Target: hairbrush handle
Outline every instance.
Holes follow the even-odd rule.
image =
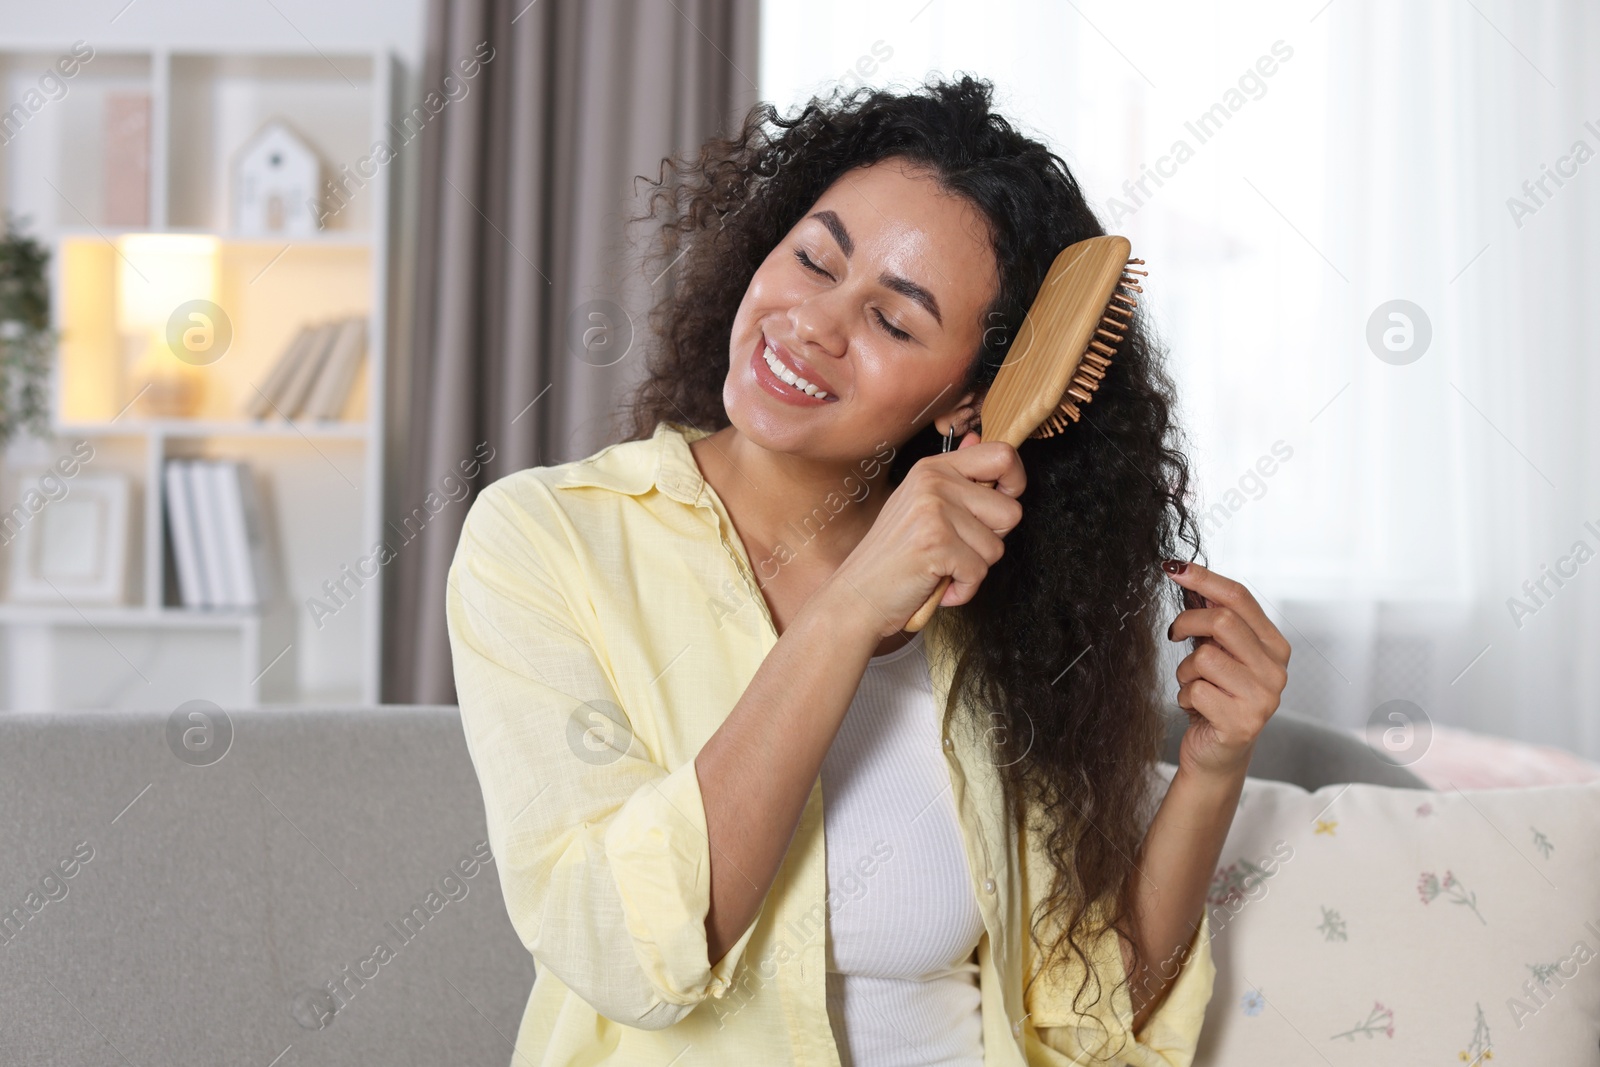
[[[943,577],[938,585],[925,603],[911,618],[904,627],[905,632],[916,632],[923,628],[930,619],[937,608],[944,593],[952,581],[952,577],[947,575]]]
[[[1142,291],[1133,275],[1146,274],[1127,265],[1144,261],[1128,259],[1129,240],[1119,235],[1102,235],[1074,243],[1057,253],[995,378],[982,401],[983,440],[1003,441],[1017,448],[1028,437],[1050,437],[1080,417],[1080,405],[1090,401],[1129,325],[1136,302],[1131,294]],[[927,625],[953,578],[945,576],[903,629],[913,633]]]
[[[931,618],[946,590],[954,578],[948,575],[943,577],[929,597],[908,622],[904,628],[906,632],[915,632],[922,629]],[[1006,431],[996,436],[993,440],[1002,440],[1016,448],[1029,436],[1021,424],[1013,420]],[[978,483],[992,489],[997,483],[992,480]]]
[[[952,581],[952,576],[946,575],[941,580],[928,599],[909,620],[903,629],[907,632],[913,633],[922,629],[931,618],[946,590]],[[993,488],[994,482],[985,482],[986,486]]]

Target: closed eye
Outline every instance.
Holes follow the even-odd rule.
[[[832,278],[829,274],[813,261],[802,248],[796,248],[793,253],[797,261],[806,269],[823,277]],[[910,334],[892,325],[885,317],[880,310],[874,309],[874,313],[880,323],[888,334],[897,340],[903,341],[910,339]]]
[[[887,332],[897,340],[906,340],[910,338],[910,334],[895,327],[884,317],[881,311],[874,309],[874,313]]]
[[[797,260],[805,269],[831,279],[832,276],[811,260],[804,250],[800,248],[795,248],[794,253]]]

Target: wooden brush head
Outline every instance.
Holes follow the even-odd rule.
[[[1128,265],[1144,261],[1127,259],[1131,244],[1123,236],[1109,235],[1086,239],[1064,248],[1054,259],[1014,341],[983,400],[979,411],[982,441],[1005,441],[1016,448],[1028,437],[1049,437],[1080,417],[1080,405],[1090,401],[1130,323],[1136,303],[1131,295],[1142,291],[1133,275],[1147,274]],[[915,633],[931,619],[951,580],[947,575],[902,629]]]
[[[1133,276],[1147,273],[1127,267],[1143,260],[1129,260],[1130,242],[1120,235],[1107,235],[1084,240],[1066,247],[1056,256],[980,408],[981,438],[985,441],[1003,440],[1017,448],[1026,437],[1049,437],[1080,417],[1079,405],[1089,402],[1130,322],[1135,303],[1129,292],[1142,292]]]

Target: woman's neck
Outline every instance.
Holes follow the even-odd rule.
[[[762,449],[730,426],[689,443],[701,473],[724,504],[752,558],[765,557],[777,550],[787,549],[786,555],[806,558],[806,571],[821,567],[830,573],[845,559],[871,527],[887,496],[887,467],[878,463],[876,476],[869,480],[856,464],[832,465]]]

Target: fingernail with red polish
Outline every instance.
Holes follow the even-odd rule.
[[[1174,560],[1167,560],[1162,562],[1162,567],[1170,574],[1183,574],[1187,567],[1187,563],[1182,561]]]

